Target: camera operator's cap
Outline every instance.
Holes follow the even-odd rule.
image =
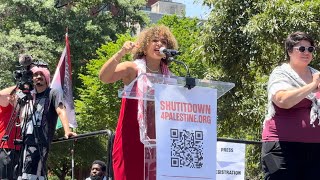
[[[31,70],[33,73],[39,72],[43,72],[42,73],[44,76],[48,86],[50,85],[50,73],[48,69],[43,67],[34,66]]]

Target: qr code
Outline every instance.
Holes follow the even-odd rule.
[[[170,129],[170,135],[172,144],[171,145],[171,167],[183,167],[196,168],[200,169],[203,165],[203,132],[201,131],[179,130],[180,129]]]

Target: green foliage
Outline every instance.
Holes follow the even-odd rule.
[[[130,40],[134,40],[128,33],[126,34],[116,36],[118,37],[117,42],[110,42],[105,45],[102,45],[97,51],[98,58],[90,61],[85,68],[86,74],[79,74],[80,78],[83,84],[82,88],[79,88],[79,99],[75,101],[76,110],[77,110],[78,127],[79,131],[83,132],[87,132],[109,128],[108,129],[114,130],[117,122],[120,106],[120,99],[117,91],[123,87],[123,86],[120,82],[108,85],[104,84],[99,80],[98,75],[99,71],[104,63],[114,54],[120,49],[125,41]],[[130,56],[126,55],[121,61],[131,60]]]
[[[13,84],[14,82],[13,76],[12,72],[20,68],[17,68],[19,55],[20,53],[24,53],[25,49],[30,49],[28,53],[32,54],[35,59],[51,59],[55,58],[53,52],[52,54],[52,49],[57,49],[57,45],[53,44],[53,40],[47,37],[46,35],[36,36],[32,34],[24,34],[18,29],[11,29],[8,33],[0,32],[0,68],[1,72],[0,79],[0,88],[8,87],[8,86]]]
[[[195,18],[193,19],[185,17],[179,17],[176,15],[164,15],[158,22],[158,24],[163,24],[169,27],[176,38],[179,45],[179,49],[182,53],[181,55],[177,56],[177,60],[185,62],[189,67],[191,76],[193,77],[202,79],[209,65],[205,62],[201,53],[202,48],[201,41],[198,40],[201,35],[202,25],[201,21]],[[184,76],[187,74],[183,66],[172,63],[171,69],[173,73],[179,76]]]
[[[22,53],[31,54],[36,59],[40,59],[49,63],[52,71],[56,65],[64,46],[64,33],[68,30],[71,52],[71,56],[74,74],[78,74],[81,67],[94,57],[94,52],[101,44],[116,38],[116,33],[124,33],[129,29],[134,32],[134,26],[131,24],[144,24],[145,15],[137,11],[145,4],[145,0],[127,1],[120,1],[114,0],[110,1],[96,0],[92,1],[82,0],[70,3],[66,6],[59,8],[55,8],[55,0],[40,1],[36,0],[2,0],[0,3],[1,26],[0,43],[8,53],[0,57],[2,62],[7,64],[12,68],[3,70],[12,71],[16,68],[12,66],[12,62],[17,62],[18,55]],[[0,87],[6,86],[9,83],[7,79],[0,77]],[[119,10],[111,13],[110,8]],[[74,78],[76,87],[79,82]],[[101,7],[105,7],[102,11],[98,11]],[[10,58],[10,62],[6,61],[6,58]]]
[[[242,127],[243,123],[247,122],[250,124],[254,121],[244,121],[244,119],[258,118],[256,115],[244,113],[240,110],[247,109],[253,109],[246,107],[251,104],[248,102],[255,92],[256,91],[261,92],[255,88],[263,88],[263,84],[266,80],[261,79],[262,86],[252,82],[257,80],[261,75],[259,67],[255,65],[256,56],[255,49],[252,45],[253,39],[245,34],[241,29],[246,25],[249,19],[257,10],[252,1],[237,1],[213,1],[212,5],[215,7],[205,25],[204,36],[203,36],[205,56],[206,60],[211,63],[213,70],[207,75],[214,78],[217,80],[234,82],[237,86],[227,94],[219,100],[219,116],[219,136],[238,137],[244,137],[245,131],[241,133],[235,131],[234,127]],[[262,119],[253,119],[259,122]]]
[[[208,20],[205,24],[204,37],[204,45],[206,61],[210,62],[212,66],[212,70],[207,75],[216,79],[216,80],[227,81],[235,83],[235,88],[218,100],[218,136],[238,139],[255,140],[260,140],[262,123],[263,119],[266,100],[266,94],[265,90],[268,77],[264,72],[265,68],[259,64],[261,60],[259,56],[260,46],[254,43],[257,40],[243,31],[252,16],[260,12],[261,6],[261,2],[257,1],[226,0],[224,1],[214,1],[206,2],[214,7]],[[261,176],[261,172],[259,162],[260,151],[258,146],[247,146],[247,163],[246,176],[250,179]]]
[[[107,135],[100,135],[98,136],[94,136],[83,139],[81,139],[74,141],[69,141],[61,143],[55,143],[51,145],[51,152],[49,153],[48,164],[48,170],[61,179],[65,179],[65,175],[71,175],[70,173],[72,165],[72,151],[74,154],[75,169],[84,169],[89,170],[93,161],[97,159],[107,162],[107,142],[108,140]],[[64,135],[62,128],[58,130],[56,138],[61,137]]]
[[[306,32],[310,34],[319,42],[320,38],[318,33],[320,29],[319,28],[319,18],[316,14],[320,9],[320,1],[303,1],[299,2],[295,1],[279,1],[281,0],[270,3],[266,3],[260,6],[265,10],[263,12],[259,13],[252,17],[246,26],[244,26],[243,31],[250,36],[256,40],[253,43],[254,46],[259,47],[260,56],[261,60],[257,62],[259,66],[263,67],[264,66],[267,73],[271,72],[270,71],[270,67],[273,67],[281,62],[284,62],[285,58],[285,54],[283,50],[284,41],[288,35],[295,31],[302,31]],[[318,68],[320,66],[315,63],[319,58],[316,54],[312,65]]]

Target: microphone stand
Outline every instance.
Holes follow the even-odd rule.
[[[186,81],[186,85],[184,87],[188,88],[189,90],[194,87],[195,87],[196,84],[195,79],[196,78],[191,77],[189,68],[188,67],[183,61],[181,61],[174,59],[174,58],[170,53],[168,54],[167,55],[168,62],[174,62],[178,64],[182,64],[186,70],[186,76],[185,74]]]

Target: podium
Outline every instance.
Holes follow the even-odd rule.
[[[219,98],[227,92],[234,87],[234,83],[215,81],[208,80],[196,79],[185,77],[181,77],[158,74],[142,73],[133,81],[129,85],[122,89],[118,90],[118,96],[122,98],[134,99],[138,100],[138,118],[140,137],[140,141],[144,144],[145,166],[145,180],[156,180],[156,148],[155,115],[154,102],[155,92],[154,88],[155,84],[169,85],[185,87],[190,89],[194,86],[199,87],[206,87],[218,90],[217,91],[217,98]]]

